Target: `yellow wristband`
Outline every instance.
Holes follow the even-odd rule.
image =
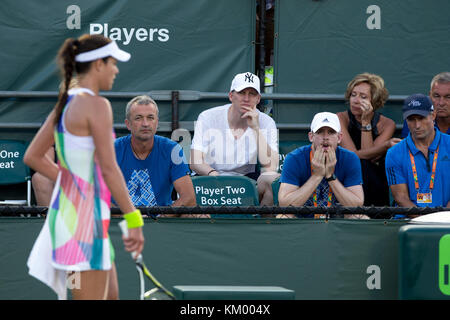
[[[127,221],[127,225],[129,229],[134,228],[142,227],[144,224],[143,219],[141,213],[139,209],[136,209],[135,211],[128,213],[123,216],[126,221]]]

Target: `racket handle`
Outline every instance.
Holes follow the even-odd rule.
[[[124,235],[127,239],[129,235],[128,233],[128,229],[127,222],[126,220],[122,220],[122,221],[118,223],[119,226],[121,230],[123,235]]]
[[[123,235],[126,237],[124,238],[128,238],[129,235],[128,230],[127,220],[123,220],[118,224],[121,230]],[[132,252],[131,255],[131,257],[135,260],[140,259],[141,255],[140,255],[136,257],[136,252]]]

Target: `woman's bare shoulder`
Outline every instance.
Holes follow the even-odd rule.
[[[74,101],[77,105],[76,109],[80,112],[82,112],[89,117],[92,116],[96,116],[98,117],[107,113],[111,112],[111,106],[110,102],[106,98],[99,96],[94,96],[84,95],[79,97]]]
[[[388,130],[395,131],[395,127],[396,127],[394,120],[383,115],[380,115],[380,118],[377,125],[378,130],[380,133],[386,131],[384,130]]]
[[[345,126],[348,125],[349,121],[348,111],[347,113],[347,111],[343,111],[341,112],[337,112],[336,114],[338,117],[341,123],[345,125]]]
[[[379,124],[383,125],[384,126],[395,126],[395,121],[390,118],[387,117],[383,115],[380,115]]]

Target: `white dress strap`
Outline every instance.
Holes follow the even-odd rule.
[[[80,93],[87,93],[93,96],[97,95],[90,89],[81,87],[79,88],[73,88],[68,91],[68,95],[76,95]]]

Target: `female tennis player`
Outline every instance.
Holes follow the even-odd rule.
[[[44,227],[34,245],[28,261],[30,274],[47,284],[57,293],[60,299],[66,299],[67,288],[71,290],[73,299],[118,299],[118,288],[117,277],[114,261],[114,251],[109,238],[108,232],[110,217],[110,201],[112,195],[123,213],[129,227],[129,238],[124,238],[125,250],[139,254],[142,250],[144,243],[142,229],[143,221],[139,210],[134,207],[129,197],[124,179],[115,159],[112,109],[108,100],[98,95],[99,91],[111,89],[115,78],[118,73],[117,61],[129,61],[130,54],[120,49],[115,42],[100,35],[84,35],[77,39],[67,39],[59,50],[57,58],[63,81],[57,104],[30,144],[24,157],[24,162],[29,166],[55,182],[53,193]],[[58,161],[57,165],[44,155],[54,143],[56,148]],[[69,84],[75,72],[79,86],[68,94]]]

